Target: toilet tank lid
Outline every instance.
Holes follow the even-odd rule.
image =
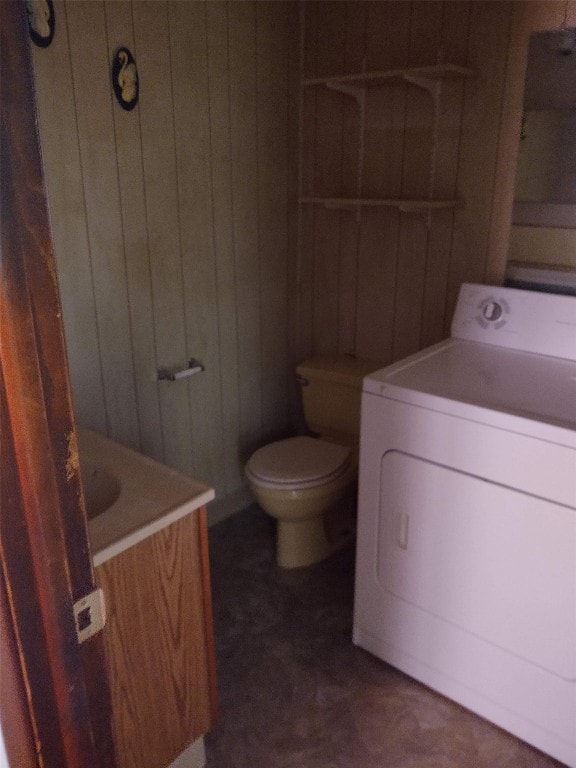
[[[363,377],[383,367],[383,363],[349,356],[331,357],[326,356],[306,359],[297,366],[296,370],[299,375],[307,379],[329,381],[356,388],[361,389]]]
[[[250,459],[247,469],[255,477],[265,481],[281,484],[305,483],[315,481],[327,481],[333,476],[338,475],[348,463],[351,453],[349,447],[306,436],[298,436],[271,443],[257,450]]]

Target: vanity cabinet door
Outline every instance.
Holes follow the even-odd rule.
[[[112,725],[119,768],[165,768],[194,741],[209,730],[214,721],[216,705],[215,668],[205,509],[190,514],[97,567],[96,577],[105,594],[107,619],[104,635],[112,698]]]

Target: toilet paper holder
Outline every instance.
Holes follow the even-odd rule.
[[[203,365],[194,358],[190,358],[187,367],[183,368],[168,368],[162,367],[157,370],[157,376],[158,380],[173,381],[191,376],[204,371],[205,369]]]

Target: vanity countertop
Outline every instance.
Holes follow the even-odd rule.
[[[78,429],[78,436],[80,459],[83,469],[86,464],[101,468],[120,482],[120,495],[108,508],[88,521],[88,529],[94,566],[99,565],[211,501],[215,496],[214,489],[181,473],[90,430]]]

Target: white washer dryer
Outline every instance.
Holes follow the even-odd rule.
[[[366,377],[362,397],[357,558],[353,642],[570,766],[576,768],[576,297],[465,283],[461,290],[449,339]]]

